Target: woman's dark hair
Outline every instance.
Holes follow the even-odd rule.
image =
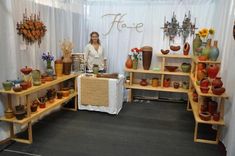
[[[98,32],[91,32],[90,36],[90,40],[89,43],[92,44],[93,44],[92,37],[92,35],[96,34],[98,36],[99,38],[99,36]],[[100,45],[100,41],[98,37],[97,43]]]

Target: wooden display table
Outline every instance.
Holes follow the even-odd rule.
[[[24,119],[20,120],[18,120],[14,117],[10,119],[6,119],[5,117],[1,117],[0,120],[2,121],[9,122],[10,126],[10,137],[9,139],[17,141],[22,143],[26,143],[30,144],[33,142],[32,131],[32,119],[36,119],[58,106],[75,97],[75,101],[74,108],[68,109],[70,110],[77,111],[77,76],[79,75],[73,74],[69,75],[65,75],[60,77],[57,77],[57,79],[53,81],[47,82],[44,84],[39,85],[41,86],[31,86],[33,87],[27,89],[20,92],[15,92],[12,90],[10,91],[0,90],[0,93],[5,94],[7,94],[8,98],[8,108],[12,108],[12,99],[11,101],[12,95],[19,97],[25,96],[26,98],[27,115]],[[34,93],[53,86],[64,82],[70,79],[74,79],[75,92],[71,94],[67,97],[63,97],[62,99],[57,99],[52,103],[46,103],[46,108],[38,108],[37,111],[32,113],[30,107],[31,104],[29,100],[29,96]],[[18,138],[15,136],[14,127],[14,123],[17,124],[27,124],[28,128],[28,139],[22,139]]]

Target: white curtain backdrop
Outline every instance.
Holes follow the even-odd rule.
[[[19,69],[26,65],[43,70],[45,66],[41,59],[42,52],[50,51],[56,58],[62,55],[59,45],[61,41],[66,38],[74,42],[75,47],[73,52],[83,52],[85,46],[89,40],[89,35],[92,31],[96,31],[100,33],[101,43],[105,50],[105,54],[108,60],[108,66],[109,72],[115,72],[124,73],[124,63],[131,48],[136,47],[141,47],[145,45],[149,45],[153,47],[154,56],[153,54],[151,68],[158,65],[158,61],[155,53],[159,53],[161,49],[169,48],[169,43],[167,37],[164,40],[162,27],[165,19],[170,21],[174,11],[181,25],[185,14],[191,13],[192,22],[196,17],[196,25],[198,28],[207,27],[207,28],[214,27],[216,31],[215,39],[219,39],[220,57],[222,60],[222,67],[221,74],[228,93],[230,97],[226,104],[226,113],[225,118],[226,122],[226,126],[224,127],[222,139],[226,146],[228,151],[228,156],[235,156],[235,135],[234,130],[235,126],[235,101],[234,84],[235,75],[233,71],[235,51],[235,42],[232,37],[232,29],[234,17],[235,0],[140,0],[19,0],[0,0],[0,21],[1,25],[0,36],[0,82],[10,79],[15,79],[20,76]],[[44,21],[47,27],[47,31],[40,46],[36,44],[29,46],[25,49],[23,47],[24,43],[21,38],[17,35],[16,28],[16,23],[22,20],[22,16],[26,7],[28,14],[40,12],[42,21]],[[134,26],[139,23],[143,23],[142,32],[138,32],[134,29],[120,28],[122,30],[118,32],[116,23],[108,35],[102,35],[110,29],[113,16],[101,17],[106,14],[117,14],[119,13],[123,15],[122,21],[128,26]],[[5,123],[0,122],[0,140],[7,138],[9,134]],[[0,116],[4,115],[4,107],[3,102],[6,98],[0,95]],[[178,36],[174,43],[182,45],[182,41]],[[189,37],[187,41],[191,44],[193,38]]]

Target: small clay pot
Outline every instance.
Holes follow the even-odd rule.
[[[31,105],[31,112],[36,112],[38,107],[37,105]]]
[[[221,81],[221,77],[216,77],[212,82],[212,86],[215,87],[219,88],[223,86],[223,82]]]
[[[220,119],[220,114],[221,113],[217,112],[213,114],[213,120],[215,121],[219,121]]]
[[[6,119],[10,119],[14,117],[14,115],[13,111],[9,108],[4,112],[5,116]]]
[[[217,112],[218,103],[215,101],[211,101],[213,100],[209,101],[208,108],[208,113],[209,111],[212,115],[213,114]]]
[[[208,112],[208,105],[202,104],[201,107],[201,112]]]
[[[140,85],[143,86],[147,86],[148,84],[147,80],[146,79],[142,79],[140,82]]]
[[[209,79],[207,78],[203,78],[200,82],[200,87],[208,87],[210,83]]]
[[[169,50],[165,50],[161,49],[161,53],[164,55],[167,55],[170,51]]]
[[[25,117],[26,113],[25,111],[16,111],[15,114],[15,116],[17,120],[21,120]]]
[[[159,79],[157,78],[152,78],[152,87],[158,87],[158,83]]]
[[[182,71],[187,73],[190,72],[191,68],[191,64],[189,63],[182,63],[181,66]]]
[[[184,45],[183,52],[184,55],[188,55],[188,53],[189,55],[190,45],[187,41]]]
[[[193,99],[194,102],[198,102],[198,96],[194,96]]]
[[[22,86],[22,90],[27,90],[28,88],[28,83],[26,82],[22,82],[23,83],[20,83],[21,88]]]
[[[171,45],[170,48],[172,51],[176,51],[180,50],[180,46],[175,46]]]
[[[171,82],[170,78],[166,78],[168,79],[164,79],[163,83],[163,87],[170,87],[170,82]]]
[[[213,87],[212,85],[212,93],[216,95],[221,95],[225,92],[225,88],[223,87]]]
[[[178,89],[180,85],[179,82],[174,82],[173,85],[174,88],[177,89]]]
[[[13,89],[15,92],[19,92],[22,91],[22,87],[20,86],[15,86],[17,87],[13,87]]]
[[[28,68],[26,65],[25,68],[23,68],[20,70],[23,74],[28,75],[30,72],[31,74],[32,68]]]
[[[165,66],[166,69],[171,72],[175,72],[178,67],[179,66]]]
[[[198,116],[202,119],[201,120],[207,121],[211,120],[211,114],[208,112],[202,112],[198,114],[200,115]]]
[[[198,56],[198,60],[201,61],[206,61],[207,60],[207,56]]]
[[[61,91],[57,91],[57,99],[62,99],[63,95],[63,92]]]
[[[209,87],[200,87],[201,92],[204,93],[208,93],[209,89]]]
[[[185,81],[182,83],[182,88],[185,89],[189,89],[189,82]]]
[[[3,82],[2,84],[5,91],[10,91],[12,89],[13,83],[10,81],[5,81],[7,82]]]
[[[68,97],[70,95],[70,91],[68,90],[66,91],[62,91],[63,95],[63,97]]]
[[[42,103],[41,101],[39,104],[40,109],[41,108],[46,108],[46,103],[44,102]]]

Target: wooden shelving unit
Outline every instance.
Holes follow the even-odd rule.
[[[77,87],[77,74],[72,74],[70,75],[66,75],[59,77],[55,80],[50,82],[46,82],[45,84],[41,84],[40,86],[34,86],[26,90],[19,92],[14,92],[13,90],[9,91],[0,90],[1,95],[2,94],[7,94],[8,98],[7,108],[12,108],[12,96],[20,97],[24,96],[26,97],[26,101],[27,115],[24,119],[18,121],[15,117],[10,119],[3,117],[0,118],[0,121],[8,122],[10,126],[10,138],[8,139],[14,140],[18,142],[30,144],[33,142],[32,131],[32,121],[37,118],[56,107],[62,105],[73,98],[75,98],[74,108],[64,108],[70,110],[77,111],[77,94],[78,96]],[[45,89],[64,82],[70,79],[74,79],[74,87],[75,92],[71,94],[67,97],[63,97],[62,99],[55,99],[53,103],[46,102],[46,108],[38,108],[37,111],[32,113],[30,108],[31,102],[30,104],[29,98],[30,94],[32,94]],[[27,124],[28,132],[28,139],[25,139],[17,138],[15,133],[14,130],[14,124]]]
[[[200,86],[196,84],[197,72],[198,68],[197,67],[199,63],[205,63],[206,65],[213,64],[219,64],[222,62],[218,61],[201,61],[196,57],[195,57],[191,60],[193,60],[193,67],[192,72],[190,76],[191,82],[190,90],[188,94],[188,105],[187,107],[191,106],[191,108],[193,112],[195,120],[194,140],[196,142],[206,143],[213,144],[218,144],[219,140],[220,133],[221,131],[221,127],[225,125],[224,118],[223,120],[224,112],[224,103],[225,99],[228,99],[228,95],[225,93],[224,93],[221,95],[216,95],[212,93],[211,88],[210,88],[208,93],[202,93],[200,89]],[[220,113],[220,120],[218,121],[211,120],[207,121],[202,120],[199,116],[201,106],[203,103],[203,98],[205,98],[206,97],[211,97],[217,99],[219,102],[218,109]],[[198,138],[198,125],[201,124],[206,124],[215,125],[217,129],[217,133],[215,138],[214,140],[210,140],[206,139]],[[192,93],[192,89],[193,87],[196,91],[198,95],[198,102],[194,102],[193,100]]]
[[[125,71],[130,73],[130,84],[125,84],[125,88],[127,88],[131,89],[130,93],[131,101],[132,99],[132,89],[145,90],[160,91],[167,92],[186,93],[188,92],[188,89],[186,89],[180,88],[176,89],[172,87],[163,87],[163,85],[164,79],[166,75],[173,76],[185,76],[189,78],[190,80],[190,73],[186,73],[179,70],[174,71],[176,72],[170,72],[165,70],[165,66],[166,60],[171,58],[176,59],[190,59],[191,61],[191,57],[190,55],[174,54],[169,54],[165,55],[161,54],[157,54],[157,57],[161,58],[161,69],[158,71],[153,70],[135,69],[131,69],[125,68]],[[150,85],[146,86],[142,86],[138,84],[134,83],[135,76],[133,75],[137,73],[140,74],[153,74],[160,75],[160,83],[159,87],[153,87]],[[180,66],[182,64],[178,65]],[[181,67],[177,68],[179,69]]]

